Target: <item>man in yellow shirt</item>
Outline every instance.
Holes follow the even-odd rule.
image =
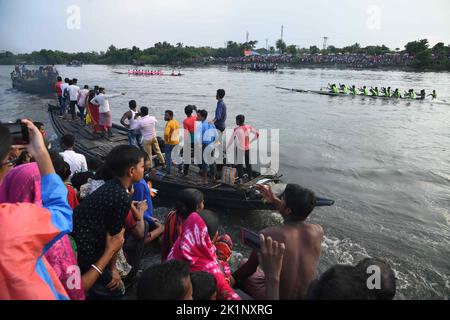
[[[169,176],[171,172],[172,156],[172,152],[173,148],[179,144],[179,128],[180,128],[179,124],[173,117],[173,111],[169,110],[166,110],[164,119],[167,121],[164,132],[164,139],[165,145],[164,150],[166,162],[166,171]]]

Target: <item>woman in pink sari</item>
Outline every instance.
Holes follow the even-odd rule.
[[[218,216],[207,210],[203,210],[200,214],[196,212],[191,213],[188,218],[184,221],[182,234],[177,238],[167,259],[170,260],[183,260],[189,263],[191,272],[200,271],[208,272],[215,277],[217,284],[217,296],[219,300],[241,300],[235,292],[230,286],[231,272],[227,263],[218,259],[216,253],[216,248],[213,243],[218,233]]]
[[[29,163],[14,168],[10,170],[0,186],[0,203],[32,203],[42,207],[41,178],[38,167],[36,163]],[[78,282],[81,285],[77,288],[68,288],[68,284],[72,282],[68,279],[73,278],[72,272],[76,272],[73,267],[78,265],[68,235],[65,235],[51,246],[45,254],[44,257],[53,269],[58,277],[71,300],[85,300],[84,291],[82,287],[81,277]]]

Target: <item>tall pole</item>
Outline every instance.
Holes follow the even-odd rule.
[[[283,42],[283,37],[284,33],[283,35],[284,31],[284,27],[282,24],[281,29],[281,39]]]
[[[247,30],[246,35],[246,43],[250,42],[249,41],[249,33]]]
[[[327,45],[328,37],[324,36],[326,37],[323,37],[323,50],[326,50],[327,49]]]
[[[267,52],[269,48],[268,45],[268,40],[270,39],[266,38],[265,41],[266,39],[266,50]]]

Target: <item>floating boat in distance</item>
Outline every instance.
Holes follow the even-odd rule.
[[[83,62],[76,60],[74,60],[65,65],[68,67],[81,67],[83,66]]]
[[[257,177],[247,183],[241,184],[231,185],[209,181],[207,184],[204,184],[201,177],[198,173],[198,167],[194,165],[190,166],[188,175],[174,173],[169,176],[164,176],[161,166],[158,165],[158,161],[156,156],[154,156],[154,162],[156,166],[153,171],[145,176],[152,182],[152,187],[158,190],[158,194],[156,204],[160,201],[171,201],[171,206],[181,190],[188,188],[195,188],[199,190],[204,194],[205,202],[208,206],[224,209],[251,210],[272,210],[276,209],[272,205],[265,202],[255,187],[259,184],[270,185],[275,193],[280,195],[284,190],[287,185],[280,180],[281,176],[275,175],[264,175],[254,172]],[[112,129],[113,137],[101,137],[94,135],[89,127],[83,125],[79,122],[75,122],[67,121],[59,117],[59,108],[54,105],[49,105],[48,109],[52,123],[56,133],[60,137],[69,133],[75,136],[76,142],[75,147],[75,151],[83,154],[89,159],[95,159],[104,160],[109,152],[115,147],[119,145],[128,144],[127,131],[124,127],[114,124]],[[318,197],[316,200],[316,206],[330,206],[334,204],[333,200]],[[162,139],[158,139],[162,148]],[[173,171],[178,170],[174,165]]]
[[[54,92],[54,87],[58,73],[52,72],[43,73],[37,72],[34,76],[30,77],[17,74],[16,72],[11,73],[12,87],[18,90],[33,94],[46,94]]]
[[[177,77],[185,75],[180,73],[175,74],[169,73],[166,74],[162,72],[152,72],[131,70],[127,72],[116,71],[112,71],[113,73],[125,75],[136,76],[168,76]]]
[[[391,97],[381,96],[377,96],[360,94],[344,93],[335,93],[327,91],[321,90],[307,90],[290,88],[280,87],[275,87],[278,89],[302,93],[310,93],[329,96],[342,97],[355,97],[370,98],[374,99],[393,100],[407,100],[405,101],[412,100],[426,100],[420,97],[415,98],[403,97],[400,98],[392,96]]]

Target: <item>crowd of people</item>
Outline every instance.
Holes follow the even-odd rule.
[[[14,79],[19,78],[24,80],[39,79],[43,79],[41,78],[48,79],[53,78],[53,80],[58,73],[54,65],[49,65],[44,67],[42,66],[38,68],[40,69],[29,69],[24,65],[15,65],[14,69],[11,73],[11,78]]]
[[[12,145],[12,137],[6,125],[0,124],[0,257],[0,299],[39,299],[108,300],[123,299],[127,294],[129,279],[138,278],[136,299],[167,300],[184,300],[299,299],[393,299],[396,291],[395,274],[385,262],[377,259],[366,259],[354,266],[335,265],[316,279],[324,231],[320,225],[308,223],[307,219],[314,210],[316,199],[313,192],[295,184],[288,184],[281,197],[276,196],[269,186],[258,185],[257,189],[265,200],[273,205],[283,217],[284,224],[259,231],[259,246],[233,273],[229,264],[234,245],[232,237],[226,234],[219,234],[220,216],[205,206],[202,192],[193,188],[182,189],[174,201],[175,205],[161,222],[153,216],[153,190],[148,174],[153,168],[152,156],[155,151],[167,173],[171,173],[171,151],[178,143],[176,131],[181,128],[170,109],[165,112],[164,155],[159,148],[155,128],[156,118],[150,115],[147,107],[138,107],[133,99],[120,122],[128,129],[129,144],[116,146],[107,156],[104,162],[87,160],[85,156],[74,151],[77,142],[73,135],[68,134],[60,138],[61,153],[55,152],[47,141],[43,124],[22,119],[29,133],[29,144],[22,146]],[[85,108],[99,108],[99,129],[109,133],[111,118],[108,100],[115,95],[106,95],[103,88],[80,90],[75,79],[62,82],[60,78],[55,88],[63,117],[68,105],[72,121],[86,122]],[[216,93],[217,105],[213,120],[208,121],[208,112],[191,105],[186,106],[183,126],[188,141],[198,141],[203,150],[218,138],[204,134],[209,130],[220,133],[226,129],[227,107],[224,100],[226,90],[220,89]],[[250,144],[258,137],[258,131],[245,123],[245,115],[238,115],[232,141],[238,139],[244,152],[247,175],[252,173],[249,157]],[[161,262],[140,271],[145,246],[151,243],[161,247]],[[373,288],[368,285],[368,269],[376,266],[379,280]],[[204,178],[215,176],[215,168],[202,160],[201,173]],[[190,164],[184,164],[183,173],[188,174]],[[243,165],[236,169],[244,177]],[[75,107],[78,108],[80,119],[76,118]]]
[[[306,54],[300,57],[300,64],[333,64],[346,66],[354,68],[370,68],[382,66],[406,66],[410,65],[414,58],[407,53],[402,54],[398,53],[388,53],[380,55],[372,55],[361,53],[347,53],[345,54]]]

